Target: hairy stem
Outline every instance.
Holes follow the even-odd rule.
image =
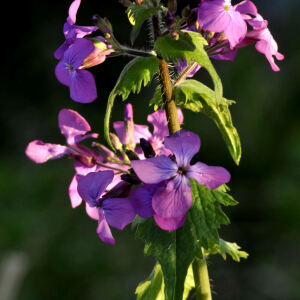
[[[210,287],[210,283],[207,265],[205,255],[202,249],[202,253],[203,257],[202,259],[195,258],[193,264],[192,264],[195,283],[196,299],[199,300],[212,300],[211,290]]]
[[[105,164],[97,161],[96,160],[95,164],[103,167],[109,169],[117,171],[121,173],[128,174],[129,174],[129,172],[125,170],[111,166]]]
[[[180,124],[179,122],[177,110],[176,103],[172,96],[173,94],[173,88],[171,82],[168,66],[167,62],[165,60],[161,59],[160,60],[159,65],[160,73],[160,77],[162,85],[162,90],[165,104],[165,108],[167,117],[169,131],[170,135],[180,130]]]

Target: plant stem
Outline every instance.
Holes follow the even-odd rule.
[[[165,104],[165,108],[167,117],[169,131],[170,135],[180,130],[180,124],[179,122],[177,110],[176,103],[172,96],[173,94],[173,88],[171,82],[168,66],[167,62],[163,59],[160,59],[159,65],[160,73],[160,77],[162,85],[162,90]]]
[[[196,297],[197,300],[212,300],[208,270],[205,255],[203,249],[202,250],[203,259],[195,258],[192,265],[195,283]]]
[[[193,62],[185,68],[180,75],[176,81],[174,85],[174,87],[175,87],[181,84],[186,78],[194,69],[197,65],[197,63],[195,62]]]
[[[129,174],[129,172],[125,170],[118,168],[107,165],[103,163],[97,162],[96,160],[95,164],[103,167],[109,169],[117,171],[121,173],[128,174]]]

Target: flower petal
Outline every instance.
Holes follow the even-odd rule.
[[[154,211],[152,207],[152,199],[153,195],[157,189],[159,185],[145,185],[142,187],[140,187],[136,189],[132,192],[132,197],[133,203],[135,207],[136,212],[140,217],[144,218],[148,218],[154,215]]]
[[[66,146],[65,146],[57,144],[45,143],[41,141],[37,140],[33,140],[35,141],[30,142],[27,147],[25,152],[28,158],[35,162],[39,164],[47,162],[49,160],[57,159],[71,152],[70,151]]]
[[[75,101],[81,103],[89,103],[94,101],[97,97],[97,92],[96,85],[94,77],[91,72],[90,72],[86,70],[79,70],[72,72],[72,74],[70,80],[70,97]]]
[[[217,166],[209,166],[203,163],[199,162],[197,162],[197,163],[190,167],[188,171],[187,176],[193,178],[199,182],[200,184],[204,184],[206,186],[210,189],[214,189],[230,181],[230,174],[225,168]]]
[[[165,110],[157,110],[157,111],[147,116],[147,121],[152,124],[154,129],[153,134],[156,137],[163,141],[165,137],[169,135],[168,124]],[[183,122],[183,115],[181,110],[177,108],[178,116],[180,124]]]
[[[138,144],[140,143],[140,139],[143,138],[147,140],[151,138],[152,135],[151,134],[149,130],[148,126],[144,125],[140,125],[134,124],[134,131],[135,143]],[[117,121],[113,123],[113,126],[121,142],[124,143],[124,122],[122,121]]]
[[[115,243],[114,237],[113,237],[109,226],[106,220],[104,213],[102,209],[98,209],[99,215],[99,217],[97,229],[96,231],[100,239],[105,243],[111,244],[114,245]]]
[[[87,202],[85,207],[87,215],[91,218],[95,220],[99,220],[99,208],[95,207],[91,207]]]
[[[65,51],[69,48],[70,44],[68,40],[66,40],[63,44],[58,47],[54,53],[54,57],[58,60],[61,60],[63,58],[64,54]]]
[[[180,167],[184,167],[188,166],[193,156],[199,151],[200,147],[200,138],[195,133],[188,131],[182,129],[182,130],[178,131],[174,134],[170,136],[165,138],[165,147],[171,150],[174,154],[176,158],[177,164]]]
[[[65,50],[64,57],[64,62],[68,65],[72,67],[74,69],[78,69],[81,65],[86,57],[94,51],[94,43],[89,40],[82,38],[78,38],[71,47],[70,46],[66,52]]]
[[[90,173],[85,176],[79,175],[77,175],[78,185],[78,192],[81,198],[88,203],[91,207],[98,205],[99,200],[101,196],[104,192],[106,188],[111,182],[113,179],[114,175],[113,171],[108,170],[110,171],[106,171],[92,172]]]
[[[78,141],[74,139],[77,138],[81,137],[91,130],[91,128],[89,124],[80,114],[73,110],[69,109],[62,109],[59,113],[58,119],[59,127],[61,131],[61,132],[65,137],[68,144],[72,146],[75,146]]]
[[[71,24],[75,24],[76,22],[76,18],[77,12],[81,3],[81,0],[74,0],[70,6],[69,9],[68,14],[69,14],[68,18],[68,22]]]
[[[185,221],[186,216],[185,214],[182,216],[180,216],[176,218],[164,218],[157,215],[154,215],[154,219],[158,226],[164,230],[173,231],[177,229],[183,225]]]
[[[69,186],[68,190],[72,208],[76,208],[77,207],[82,203],[82,199],[78,193],[77,189],[78,185],[77,177],[75,174]]]
[[[190,186],[189,181],[187,176],[177,175],[174,179],[169,181],[165,187],[158,190],[154,195],[152,201],[152,206],[156,214],[163,218],[169,219],[170,218],[177,218],[185,214],[192,204],[192,195]]]
[[[176,175],[177,171],[177,166],[171,159],[167,157],[162,155],[154,158],[150,158],[145,160],[134,160],[130,162],[135,172],[141,181],[148,184],[156,184],[171,178]]]
[[[118,229],[123,230],[125,226],[132,222],[132,221],[136,215],[135,209],[133,205],[133,203],[131,199],[123,198],[110,198],[103,200],[101,203],[101,207],[103,210],[108,224]]]
[[[60,61],[57,65],[55,69],[55,74],[58,81],[62,84],[66,86],[70,86],[70,81],[71,75],[70,77],[70,72],[65,66],[64,62],[62,61]]]
[[[244,1],[243,1],[234,6],[235,10],[242,14],[252,14],[250,15],[256,16],[257,14],[257,9],[255,5],[252,1],[246,0]]]

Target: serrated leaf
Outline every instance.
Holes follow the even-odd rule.
[[[135,93],[139,93],[143,85],[145,86],[150,83],[154,75],[158,70],[158,59],[154,56],[152,57],[139,57],[135,58],[128,63],[122,71],[116,84],[109,96],[106,111],[104,122],[104,135],[106,140],[111,148],[114,149],[111,141],[109,135],[109,130],[110,118],[115,99],[118,94],[122,97],[123,101],[127,99],[131,92]]]
[[[157,263],[149,277],[144,281],[140,283],[136,289],[135,293],[137,296],[137,300],[165,300],[164,289],[165,288],[162,270],[161,265]],[[182,300],[186,300],[188,297],[191,290],[195,287],[195,283],[193,274],[192,265],[190,265],[186,277],[184,285],[184,291]]]
[[[176,101],[180,107],[192,110],[198,112],[202,112],[206,114],[214,120],[221,133],[231,155],[236,164],[239,164],[241,156],[241,145],[239,136],[237,131],[233,124],[230,112],[229,107],[234,101],[223,98],[220,103],[217,103],[215,99],[214,92],[207,86],[195,80],[187,80],[173,89]]]
[[[214,84],[217,102],[220,103],[222,99],[223,90],[221,81],[204,48],[207,42],[200,33],[188,31],[181,31],[178,40],[176,40],[170,36],[170,35],[158,38],[156,42],[154,47],[157,52],[166,60],[177,61],[178,59],[182,60],[185,58],[188,63],[196,62],[203,67],[208,71],[212,79]]]
[[[193,203],[191,208],[188,213],[191,219],[191,222],[195,228],[197,238],[200,242],[201,246],[207,249],[209,245],[210,241],[217,244],[219,243],[219,239],[218,230],[221,224],[229,224],[230,222],[228,218],[224,213],[221,208],[220,204],[227,206],[232,205],[236,205],[237,203],[231,196],[217,189],[211,190],[204,186],[199,184],[195,179],[190,178],[190,183],[192,191]]]
[[[248,259],[246,258],[250,255],[246,252],[244,251],[240,251],[241,247],[235,243],[228,242],[222,239],[220,239],[218,244],[214,244],[210,245],[209,249],[207,249],[206,253],[207,255],[212,254],[219,254],[224,258],[222,259],[226,260],[226,256],[227,254],[231,256],[234,261],[239,262],[241,258]]]
[[[152,2],[146,0],[144,3],[140,4],[132,3],[128,8],[126,12],[127,12],[128,17],[129,21],[133,26],[133,27],[130,34],[130,39],[132,44],[133,44],[140,31],[142,26],[146,19],[147,19],[153,15],[156,15],[159,11],[163,10],[161,6],[153,6]]]

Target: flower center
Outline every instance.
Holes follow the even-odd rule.
[[[180,167],[178,170],[178,174],[183,175],[185,175],[187,172],[188,171],[186,167]]]
[[[225,5],[224,7],[225,11],[229,11],[230,5]]]

